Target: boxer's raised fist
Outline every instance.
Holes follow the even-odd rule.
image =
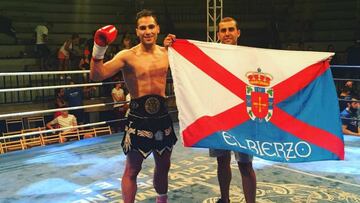
[[[117,30],[114,25],[107,25],[97,30],[94,36],[94,44],[93,51],[92,55],[94,59],[103,59],[104,57],[104,55],[109,44],[110,44],[116,39],[118,31]]]
[[[97,30],[95,34],[94,39],[95,43],[100,46],[106,46],[110,44],[116,39],[118,31],[117,30],[114,25],[107,25]]]

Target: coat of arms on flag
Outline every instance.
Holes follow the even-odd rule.
[[[179,111],[179,123],[184,145],[190,147],[225,149],[251,154],[264,159],[285,162],[299,162],[323,160],[339,160],[344,159],[344,145],[338,106],[337,96],[330,69],[328,59],[333,53],[321,52],[307,52],[276,50],[237,46],[178,39],[169,50],[169,58],[172,71],[177,106]]]
[[[274,93],[272,88],[268,88],[272,79],[271,75],[264,73],[262,73],[259,67],[257,72],[250,72],[246,74],[250,84],[246,86],[246,98],[247,110],[248,114],[252,120],[259,119],[264,119],[268,122],[272,116],[273,112],[272,107],[273,101],[273,97]]]

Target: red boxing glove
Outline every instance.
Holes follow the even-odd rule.
[[[97,45],[102,46],[106,46],[111,43],[116,39],[118,31],[117,30],[114,25],[107,25],[97,30],[94,37],[94,41]]]
[[[94,38],[94,44],[92,56],[96,59],[103,59],[104,57],[104,55],[108,46],[107,45],[111,43],[116,39],[118,31],[117,30],[114,25],[108,25],[106,26],[101,28],[96,31]]]

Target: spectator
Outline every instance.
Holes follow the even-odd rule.
[[[128,49],[129,49],[133,46],[133,42],[130,34],[126,33],[125,33],[121,41],[121,50]]]
[[[349,88],[350,92],[350,95],[357,95],[357,91],[355,90],[353,85],[353,81],[349,80],[347,81],[346,81],[344,86]]]
[[[360,129],[358,117],[357,112],[359,108],[359,101],[357,98],[353,97],[350,102],[347,103],[348,105],[346,109],[342,111],[340,115],[341,115],[342,123],[342,128],[343,134],[351,135],[360,136]]]
[[[19,43],[18,42],[18,38],[17,40],[16,32],[12,24],[12,20],[8,17],[6,15],[4,10],[0,10],[0,33],[3,33],[15,39],[15,44]]]
[[[53,120],[46,124],[46,127],[50,129],[51,129],[55,128],[53,126],[57,125],[61,128],[72,127],[73,125],[73,127],[77,126],[77,120],[75,116],[71,114],[69,114],[67,110],[63,110],[62,112],[61,110],[61,115],[53,119]],[[68,132],[73,130],[77,128],[71,128],[63,130],[63,132]]]
[[[43,23],[45,24],[40,24],[36,26],[35,31],[34,29],[35,35],[36,51],[37,55],[40,59],[40,66],[41,70],[47,70],[49,67],[49,61],[50,51],[47,45],[48,37],[48,31],[49,23]]]
[[[352,90],[353,86],[353,81],[349,80],[350,81],[346,81],[345,86],[351,88]]]
[[[340,113],[341,112],[347,107],[348,101],[344,101],[347,100],[351,100],[352,96],[351,98],[350,90],[346,85],[343,89],[342,87],[339,97],[340,101],[339,102]]]
[[[76,130],[77,122],[75,115],[69,114],[67,110],[63,110],[61,113],[61,115],[53,119],[53,120],[46,124],[46,126],[48,129],[61,128],[67,128],[69,129],[65,129],[61,132],[65,133],[70,132]],[[65,142],[66,142],[66,138],[61,137],[60,139],[62,143]],[[69,128],[72,127],[74,128]]]
[[[80,39],[79,35],[75,33],[75,34],[72,35],[71,39],[66,40],[59,50],[58,53],[59,66],[59,70],[64,71],[68,70],[68,69],[70,62],[70,55],[72,54],[76,55],[74,48],[75,46],[79,45],[79,41]],[[64,79],[64,76],[60,76],[60,79]],[[69,79],[71,79],[70,75],[66,77]]]
[[[65,90],[65,98],[69,106],[70,107],[83,106],[83,100],[84,94],[83,89],[82,89],[78,87],[73,87]],[[78,123],[83,124],[84,120],[84,110],[82,109],[77,109],[75,110],[71,110],[70,113],[74,115],[75,115],[76,119],[77,117]],[[69,85],[73,85],[75,84],[74,81],[70,81]]]
[[[112,90],[112,97],[114,102],[123,102],[126,100],[124,91],[122,88],[122,83],[116,83],[114,88]],[[126,111],[127,110],[125,104],[121,103],[123,104],[114,104],[114,110],[113,108],[114,115],[114,119],[124,119]],[[121,121],[119,122],[115,122],[113,126],[114,132],[122,131],[124,130],[125,122],[125,121]]]
[[[64,97],[65,93],[64,89],[62,88],[58,89],[56,89],[55,92],[55,97],[56,95],[55,102],[55,107],[58,108],[65,108],[66,104]],[[54,118],[55,118],[61,115],[61,111],[59,111],[54,113]]]

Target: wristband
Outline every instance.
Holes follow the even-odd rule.
[[[98,59],[103,59],[106,51],[108,47],[109,46],[102,47],[104,46],[100,46],[95,43],[94,44],[92,56],[93,58]]]

